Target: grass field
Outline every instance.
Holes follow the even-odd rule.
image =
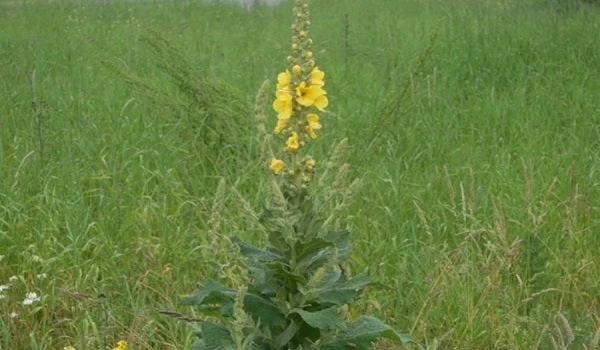
[[[354,238],[352,272],[365,270],[381,284],[358,299],[358,306],[413,336],[408,348],[453,349],[599,349],[600,333],[600,6],[548,0],[513,1],[509,0],[315,0],[311,8],[316,61],[326,73],[330,112],[322,117],[323,129],[312,150],[315,159],[324,159],[333,143],[347,136],[351,148],[344,159],[363,184],[347,214]],[[253,101],[259,86],[285,68],[290,43],[291,3],[247,11],[235,5],[203,5],[193,0],[168,2],[23,2],[0,2],[0,349],[106,349],[125,338],[131,349],[183,349],[193,341],[189,325],[158,312],[167,309],[194,317],[194,311],[176,305],[206,277],[219,278],[234,271],[207,230],[214,191],[222,176],[259,209],[267,186],[259,160],[260,148],[253,117]],[[265,238],[253,235],[229,195],[223,214],[222,230],[258,243]],[[398,348],[381,342],[379,348]]]

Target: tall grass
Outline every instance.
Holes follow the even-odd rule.
[[[336,109],[322,117],[330,138],[348,137],[352,150],[346,160],[365,184],[352,208],[355,248],[352,270],[366,269],[383,287],[370,290],[363,307],[383,318],[396,329],[411,331],[415,344],[431,348],[595,348],[599,341],[600,249],[600,134],[599,9],[593,3],[567,7],[557,1],[338,0],[313,2],[312,33],[320,64],[328,73],[328,95]],[[9,285],[0,298],[0,348],[104,348],[126,338],[133,349],[185,348],[191,340],[188,328],[157,312],[164,309],[193,314],[175,304],[199,282],[226,270],[227,257],[215,257],[207,231],[213,192],[221,175],[255,205],[261,203],[260,169],[254,158],[259,148],[248,107],[264,78],[274,78],[288,44],[291,3],[245,10],[232,4],[204,4],[188,1],[156,3],[0,3],[0,244],[0,285]],[[171,61],[178,72],[188,68],[194,73],[182,79],[194,88],[209,87],[222,109],[207,107],[181,86],[163,63]],[[231,206],[225,205],[223,230],[245,231],[243,217]],[[41,299],[31,305],[21,304],[27,292],[36,292]],[[157,49],[162,37],[170,46]],[[315,156],[328,151],[316,147]]]

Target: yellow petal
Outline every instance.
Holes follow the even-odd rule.
[[[283,129],[289,125],[289,119],[279,118],[276,125],[274,132],[276,133],[280,133]]]
[[[273,102],[273,108],[277,113],[278,111],[278,118],[281,119],[289,119],[292,114],[292,101],[290,100],[284,100],[278,99]]]
[[[284,162],[282,160],[275,158],[274,157],[271,161],[270,168],[276,176],[277,175],[278,175],[285,166]]]
[[[318,115],[313,113],[309,113],[306,118],[308,123],[318,123],[319,119],[319,117]]]
[[[324,95],[320,95],[314,102],[314,106],[321,111],[324,111],[328,104],[328,100],[326,96]]]
[[[291,136],[288,139],[286,143],[287,148],[291,150],[297,150],[299,147],[298,136],[296,132],[292,132]]]
[[[278,85],[285,86],[289,85],[292,81],[292,77],[289,71],[287,69],[285,72],[279,73],[277,78],[278,84]]]
[[[325,73],[322,71],[317,67],[316,67],[312,70],[311,75],[311,84],[318,85],[324,85],[324,81]]]

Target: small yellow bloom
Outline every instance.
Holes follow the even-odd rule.
[[[311,58],[313,57],[313,53],[311,51],[307,51],[305,54],[305,57],[310,59]]]
[[[318,130],[322,128],[322,126],[319,122],[319,117],[318,115],[313,113],[309,113],[307,116],[307,124],[305,128],[306,131],[309,136],[314,140],[317,136],[314,130]]]
[[[312,159],[307,159],[305,163],[305,167],[308,172],[312,172],[313,171],[316,164],[316,162]]]
[[[289,119],[279,118],[277,121],[277,123],[274,132],[278,134],[289,125]]]
[[[273,103],[273,108],[278,114],[278,119],[288,119],[291,117],[293,108],[293,102],[291,94],[290,96],[280,95]]]
[[[276,99],[273,103],[273,108],[278,114],[278,118],[283,119],[289,119],[292,114],[293,103],[292,92],[290,85],[292,82],[292,77],[289,71],[287,70],[279,74],[278,73],[277,82]]]
[[[64,347],[63,350],[76,350],[76,348],[72,346],[69,345],[69,346]]]
[[[328,101],[325,95],[326,91],[322,89],[320,85],[311,85],[307,86],[305,82],[301,82],[296,89],[297,98],[297,102],[301,105],[307,107],[314,106],[320,110],[324,112],[324,108],[328,105]]]
[[[294,65],[292,69],[293,73],[296,75],[300,75],[302,72],[302,68],[298,65]]]
[[[303,173],[302,172],[301,177],[302,181],[304,182],[308,182],[310,181],[310,177],[307,174]]]
[[[290,85],[292,81],[292,78],[290,73],[287,69],[286,71],[278,74],[277,81],[277,85],[278,89],[281,87],[286,87]]]
[[[287,141],[286,144],[288,150],[296,151],[299,147],[299,144],[298,135],[296,132],[292,132]]]
[[[271,161],[270,168],[276,176],[277,175],[278,175],[285,166],[285,164],[282,160],[275,158],[274,157]]]
[[[113,350],[128,350],[127,343],[125,340],[121,340],[117,342],[117,347],[113,348]]]
[[[325,73],[322,71],[317,67],[315,67],[311,72],[310,81],[311,85],[317,85],[322,86],[324,85],[324,81]]]

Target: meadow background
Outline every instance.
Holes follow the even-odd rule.
[[[315,0],[312,5],[312,35],[317,63],[325,72],[330,105],[322,120],[324,127],[312,150],[315,159],[325,159],[333,143],[347,136],[351,148],[344,159],[364,182],[347,214],[354,233],[353,272],[366,270],[380,284],[361,297],[357,307],[412,335],[410,348],[517,349],[597,348],[600,338],[600,10],[594,3],[552,0]],[[0,349],[104,349],[125,338],[132,349],[183,349],[193,341],[188,324],[158,313],[166,309],[194,317],[194,311],[176,305],[205,278],[222,278],[235,271],[207,229],[214,192],[221,176],[258,209],[265,198],[266,179],[259,161],[260,147],[253,119],[253,98],[264,79],[273,79],[285,66],[290,44],[291,2],[245,10],[235,4],[211,4],[184,0],[157,2],[18,2],[0,1],[0,284]],[[222,218],[221,230],[260,243],[235,206],[236,198],[229,195]],[[379,343],[378,348],[398,348],[394,344]]]

